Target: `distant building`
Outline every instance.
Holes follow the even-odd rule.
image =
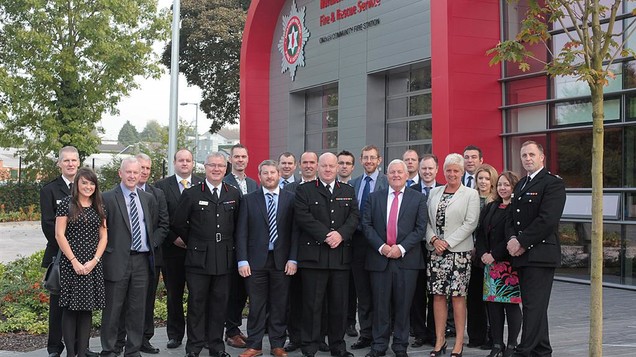
[[[222,128],[219,132],[212,134],[208,132],[199,136],[198,146],[196,152],[196,161],[201,162],[205,161],[207,155],[211,152],[219,151],[229,153],[229,148],[239,142],[239,129],[232,129]]]

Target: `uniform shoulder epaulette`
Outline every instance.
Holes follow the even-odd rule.
[[[59,177],[57,177],[43,184],[43,186],[46,186],[55,182],[56,182]]]
[[[557,174],[554,174],[549,171],[547,173],[552,176],[561,180],[563,179],[562,177]]]

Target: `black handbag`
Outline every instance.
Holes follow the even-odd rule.
[[[61,291],[60,266],[59,267],[61,256],[61,249],[57,255],[52,261],[47,268],[46,273],[44,277],[43,284],[44,288],[48,290],[52,294],[59,295]]]

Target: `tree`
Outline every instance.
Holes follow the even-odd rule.
[[[622,4],[622,0],[605,1],[609,6],[601,4],[599,0],[527,0],[528,8],[526,16],[521,22],[521,28],[515,39],[501,42],[487,53],[493,55],[491,65],[503,61],[518,63],[521,70],[526,72],[530,67],[529,60],[542,62],[548,75],[553,76],[573,76],[578,80],[587,83],[591,92],[592,112],[592,161],[590,173],[592,180],[592,231],[590,325],[589,356],[602,356],[602,326],[603,222],[603,205],[604,103],[604,87],[615,74],[611,71],[611,64],[619,57],[623,58],[634,55],[634,51],[626,47],[627,41],[636,28],[635,19],[631,17],[624,26],[616,26],[617,16]],[[552,51],[549,45],[551,24],[555,24],[562,28],[568,40],[558,52]],[[549,53],[549,61],[542,61],[532,52],[542,43]],[[622,39],[621,43],[615,40]]]
[[[122,145],[132,145],[138,143],[140,140],[140,136],[136,128],[129,122],[131,121],[126,121],[120,130],[118,134],[118,143]]]
[[[247,10],[252,0],[181,0],[181,18],[182,22],[179,39],[180,50],[179,71],[185,75],[189,84],[197,86],[203,90],[200,108],[212,122],[209,132],[214,133],[221,129],[225,124],[235,124],[239,116],[239,62],[243,31],[245,25]],[[167,43],[162,58],[162,63],[170,69],[171,51],[171,43]]]
[[[135,76],[159,76],[158,57],[153,54],[152,46],[156,41],[165,39],[169,28],[168,12],[157,12],[156,0],[73,1],[69,0],[0,0],[0,147],[21,147],[20,153],[28,163],[38,167],[40,159],[66,145],[78,147],[81,159],[94,152],[99,142],[97,123],[105,112],[116,113],[116,104],[135,87]]]
[[[161,142],[165,132],[167,131],[167,127],[162,126],[155,120],[150,120],[146,125],[142,131],[139,136],[140,140],[147,142],[159,143]]]

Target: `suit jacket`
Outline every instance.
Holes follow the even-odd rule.
[[[477,261],[481,261],[481,256],[486,253],[490,253],[496,261],[511,261],[511,257],[508,252],[507,247],[508,240],[505,234],[506,228],[506,221],[510,208],[510,204],[503,210],[506,212],[498,212],[501,201],[497,200],[489,203],[482,210],[480,216],[479,225],[475,233],[475,241]]]
[[[183,239],[187,246],[185,261],[186,272],[209,275],[220,275],[228,273],[229,269],[236,269],[236,263],[234,249],[235,228],[238,218],[240,199],[239,190],[226,183],[222,184],[218,200],[213,196],[205,181],[183,192],[175,213],[172,218],[171,223],[172,230]]]
[[[103,198],[107,213],[108,243],[103,256],[104,278],[109,281],[118,281],[122,279],[126,270],[127,264],[130,254],[132,239],[130,220],[123,192],[119,184],[114,189],[107,191],[103,194]],[[159,222],[158,205],[155,197],[151,194],[142,190],[136,190],[139,197],[144,215],[144,223],[148,237],[143,237],[151,248],[148,256],[151,270],[154,271],[154,247],[162,242],[152,240],[160,238],[160,234],[155,234],[155,230],[159,229],[163,231],[168,229],[164,226],[159,227]]]
[[[230,173],[226,175],[223,179],[223,182],[225,182],[233,186],[238,189],[239,193],[243,196],[243,194],[236,179],[234,175],[230,172]],[[257,190],[259,187],[258,183],[250,177],[246,176],[245,179],[247,187],[247,193],[251,193]]]
[[[358,225],[359,213],[353,187],[336,181],[332,195],[318,179],[298,186],[296,190],[294,218],[301,231],[298,244],[298,261],[301,268],[329,269],[344,270],[349,269],[352,257],[351,244],[352,235]],[[327,233],[333,230],[337,230],[344,240],[336,249],[330,248],[328,244],[324,243]]]
[[[44,185],[40,191],[41,226],[43,232],[47,241],[47,243],[41,265],[43,267],[48,267],[53,258],[58,254],[59,247],[55,237],[55,229],[56,213],[57,207],[61,200],[71,194],[67,185],[62,176],[58,176],[57,178]]]
[[[388,180],[385,174],[384,175],[381,171],[378,176],[377,181],[375,184],[373,193],[374,192],[389,188],[388,187]],[[349,184],[354,187],[354,191],[356,194],[356,198],[361,199],[357,195],[360,189],[360,185],[362,184],[363,178],[366,174],[363,174],[351,180]]]
[[[236,238],[236,247],[237,261],[248,261],[251,269],[256,270],[263,269],[267,260],[269,243],[269,222],[267,212],[266,198],[262,190],[258,190],[242,197],[240,205]],[[288,260],[296,260],[298,239],[298,232],[294,225],[294,205],[295,195],[285,190],[280,190],[277,207],[276,218],[278,237],[274,243],[273,253],[276,269],[283,271]]]
[[[422,186],[423,182],[421,176],[420,179],[418,183],[408,187],[411,189],[413,189],[417,191],[418,192],[422,193]],[[444,185],[436,181],[434,187],[437,187],[442,186]],[[424,195],[428,201],[428,195],[424,194]],[[430,196],[430,193],[429,194]]]
[[[156,182],[155,186],[164,192],[168,210],[169,219],[171,219],[175,213],[181,196],[180,188],[175,175],[172,175]],[[174,231],[170,230],[164,241],[162,248],[162,254],[164,258],[181,257],[185,257],[185,249],[179,247],[173,244],[178,236]],[[193,175],[191,177],[191,187],[199,184],[204,179]]]
[[[518,257],[513,257],[513,266],[556,267],[560,265],[561,259],[560,241],[558,234],[558,227],[566,200],[565,184],[560,177],[553,175],[544,168],[523,188],[526,178],[522,179],[515,187],[508,217],[506,234],[508,238],[516,236],[522,247],[526,249],[525,253]]]
[[[154,234],[152,239],[155,257],[154,260],[156,267],[162,266],[163,262],[162,247],[164,241],[169,232],[169,215],[165,195],[163,191],[147,183],[145,186],[147,192],[153,195],[157,201],[158,216],[159,222],[157,229],[154,230]]]
[[[410,189],[406,188],[403,194],[402,201],[398,214],[396,243],[401,245],[405,250],[405,255],[397,260],[398,266],[402,269],[424,269],[424,261],[421,242],[425,234],[427,221],[426,202],[425,195]],[[379,249],[387,240],[387,219],[389,212],[387,205],[388,188],[370,194],[365,207],[362,222],[366,239],[368,243],[368,247],[366,256],[365,269],[371,271],[384,271],[388,266],[389,258],[380,254]]]
[[[478,224],[480,209],[479,196],[477,190],[461,185],[451,199],[446,208],[443,239],[449,243],[449,251],[454,252],[461,252],[473,250],[474,245],[472,235]],[[428,225],[426,233],[427,248],[432,252],[435,248],[430,244],[430,240],[435,236],[442,238],[441,232],[437,230],[436,219],[438,208],[440,202],[446,186],[440,186],[431,190],[428,200]]]

